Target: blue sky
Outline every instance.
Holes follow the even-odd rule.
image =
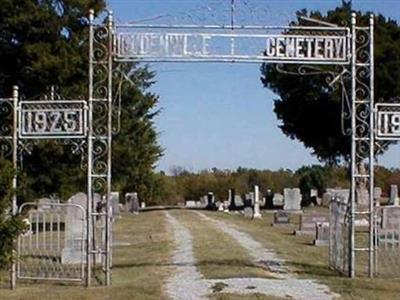
[[[260,81],[259,64],[221,64],[157,63],[150,66],[157,74],[156,78],[157,82],[151,90],[159,95],[162,111],[156,121],[157,129],[160,133],[160,143],[165,149],[165,154],[158,164],[158,169],[167,171],[173,166],[181,166],[194,171],[201,169],[214,167],[235,169],[239,166],[261,169],[297,168],[305,164],[319,163],[311,154],[311,149],[306,149],[301,142],[287,138],[278,127],[279,123],[273,111],[273,100],[279,97],[263,87]],[[117,22],[127,22],[155,18],[152,23],[190,23],[190,19],[203,23],[222,22],[228,24],[230,20],[230,0],[109,0],[109,7],[114,11],[114,17]],[[304,8],[325,11],[341,4],[340,0],[237,0],[237,25],[251,24],[268,25],[286,25],[288,20],[294,17],[296,11]],[[400,0],[353,0],[354,9],[379,13],[396,20],[400,21]],[[391,167],[400,167],[400,145],[391,147],[385,155],[379,158],[379,164]],[[158,19],[160,15],[168,17]],[[265,18],[265,23],[259,23]],[[256,12],[251,15],[253,8]]]

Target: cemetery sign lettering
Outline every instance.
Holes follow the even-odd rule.
[[[249,27],[228,28],[224,26],[183,26],[141,25],[131,25],[117,26],[117,32],[115,38],[114,53],[119,60],[129,60],[135,58],[147,61],[211,61],[276,62],[294,63],[305,62],[345,64],[349,64],[348,45],[348,30],[344,28],[316,28],[312,32],[310,28],[298,27],[290,27],[291,30],[296,30],[296,34],[292,34],[286,27]]]

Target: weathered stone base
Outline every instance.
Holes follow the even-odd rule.
[[[317,246],[329,246],[329,241],[323,240],[314,240],[314,245]]]

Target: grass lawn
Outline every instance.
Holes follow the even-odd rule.
[[[278,255],[286,260],[288,265],[301,277],[308,278],[314,278],[327,285],[334,291],[342,295],[342,299],[400,299],[400,279],[366,278],[361,278],[351,279],[340,276],[336,272],[329,269],[328,264],[328,247],[316,247],[312,245],[313,237],[305,235],[301,236],[294,236],[292,231],[298,227],[272,227],[273,214],[264,212],[262,220],[250,220],[238,215],[230,215],[214,212],[205,212],[211,217],[226,221],[236,225],[243,231],[248,233],[266,247],[275,250]],[[295,222],[298,222],[298,217],[295,217]]]
[[[112,287],[95,287],[88,289],[81,286],[72,286],[67,284],[47,283],[24,283],[18,282],[17,290],[0,289],[0,299],[42,300],[47,299],[68,300],[89,299],[87,300],[110,299],[165,299],[162,290],[163,282],[171,272],[170,260],[173,242],[171,233],[166,226],[164,213],[159,211],[142,213],[138,216],[133,216],[129,214],[124,214],[114,224],[114,240],[118,242],[130,243],[130,246],[118,246],[114,248]]]

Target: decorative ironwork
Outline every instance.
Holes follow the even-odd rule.
[[[0,156],[4,158],[8,158],[8,159],[12,157],[13,149],[13,121],[14,103],[12,98],[0,99]]]
[[[370,23],[368,27],[356,27],[356,14],[353,12],[351,22],[352,49],[351,56],[351,131],[352,135],[351,168],[350,227],[349,225],[350,237],[349,277],[354,277],[357,275],[356,270],[356,254],[366,253],[368,256],[368,276],[372,277],[374,273],[374,227],[374,148],[375,144],[374,133],[374,117],[373,113],[374,105],[374,16],[370,15]],[[356,223],[365,219],[369,223],[369,228],[366,239],[360,232],[355,229]]]

